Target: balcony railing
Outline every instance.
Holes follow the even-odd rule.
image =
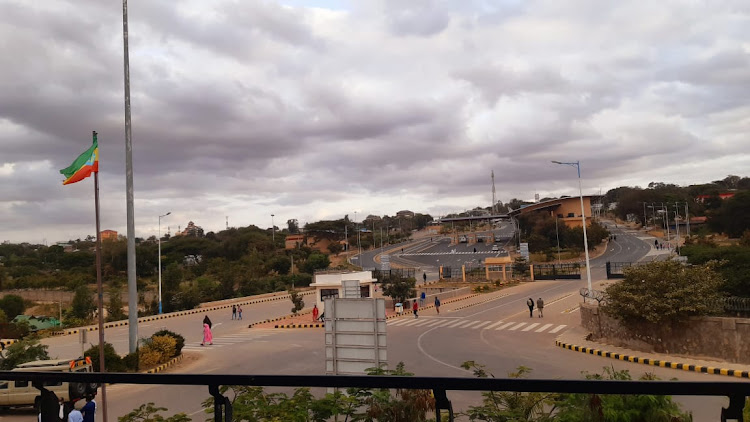
[[[636,394],[690,396],[725,396],[729,398],[729,407],[720,410],[721,421],[742,420],[742,412],[746,399],[750,394],[750,383],[740,382],[633,381],[532,379],[502,378],[460,378],[438,377],[296,375],[241,375],[219,374],[151,374],[105,373],[35,372],[22,372],[0,371],[0,380],[15,381],[30,381],[36,388],[42,388],[43,382],[74,382],[119,384],[205,386],[214,398],[215,422],[231,421],[231,401],[220,394],[219,386],[318,387],[375,389],[417,389],[432,390],[435,398],[436,420],[440,422],[444,412],[440,410],[447,410],[449,420],[453,419],[452,405],[447,396],[447,391],[486,391],[575,393],[590,394],[617,394],[632,395]]]

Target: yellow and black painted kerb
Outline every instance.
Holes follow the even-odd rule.
[[[693,372],[732,376],[739,378],[750,378],[750,371],[746,371],[697,365],[688,364],[669,361],[639,357],[604,351],[592,348],[579,346],[566,343],[560,341],[556,341],[557,346],[565,349],[607,358],[653,366],[675,369]]]
[[[0,342],[2,345],[3,346],[8,346],[13,344],[19,341],[20,340],[14,339],[9,339],[5,340],[1,340]]]
[[[314,323],[310,324],[291,324],[279,325],[275,325],[274,328],[324,328],[326,324],[322,323]]]
[[[145,371],[145,373],[156,373],[161,372],[172,366],[181,360],[182,360],[183,355],[181,353],[180,355],[174,358],[167,362],[149,370]]]

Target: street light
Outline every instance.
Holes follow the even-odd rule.
[[[274,214],[271,214],[272,220],[272,241],[275,246],[275,229],[274,218]]]
[[[563,165],[567,165],[576,167],[578,172],[579,192],[582,216],[583,228],[584,244],[586,265],[586,269],[588,288],[589,294],[592,294],[592,286],[590,269],[589,254],[587,240],[586,222],[585,217],[585,212],[582,194],[581,180],[580,167],[580,161],[572,162],[566,162],[552,161],[552,163]],[[585,296],[584,299],[585,302]]]
[[[158,314],[162,314],[162,288],[161,265],[161,248],[160,246],[161,242],[160,225],[161,219],[171,214],[171,212],[167,212],[167,213],[163,215],[159,215],[158,220]]]

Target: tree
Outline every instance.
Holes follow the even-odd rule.
[[[79,286],[75,291],[74,297],[72,301],[70,313],[71,317],[89,321],[92,317],[93,312],[96,310],[96,305],[91,292],[87,286]]]
[[[290,234],[297,234],[299,233],[299,229],[298,220],[296,219],[289,219],[287,222],[288,230]]]
[[[290,290],[289,292],[290,298],[293,304],[293,308],[291,310],[292,313],[295,314],[304,308],[304,303],[302,294],[295,290]]]
[[[106,372],[126,372],[127,369],[122,359],[116,351],[111,343],[105,342],[104,345],[105,369]],[[100,367],[99,350],[99,345],[93,345],[84,352],[84,356],[91,358],[93,370],[98,372]]]
[[[745,230],[750,229],[750,214],[748,211],[750,208],[750,192],[737,192],[734,197],[721,201],[721,207],[709,219],[709,226],[718,231],[724,232],[730,237],[735,238],[739,238]]]
[[[339,243],[337,242],[333,242],[329,244],[327,248],[332,254],[337,255],[343,250],[343,246]]]
[[[50,359],[47,351],[48,347],[47,345],[40,344],[38,340],[35,340],[22,340],[11,345],[6,348],[5,353],[1,355],[2,359],[0,362],[0,369],[5,370],[11,370],[21,364],[38,360],[46,360]]]
[[[715,263],[699,266],[688,267],[675,260],[655,261],[645,265],[631,267],[625,270],[625,277],[621,282],[610,285],[606,290],[607,299],[603,307],[604,312],[622,321],[626,325],[633,325],[643,323],[657,324],[672,323],[683,321],[688,317],[706,315],[718,312],[718,290],[723,282],[722,278],[714,269]]]
[[[315,270],[327,268],[330,264],[330,261],[327,255],[320,253],[312,253],[307,259],[302,266],[303,271],[310,274],[314,274]]]
[[[122,289],[118,286],[112,286],[109,290],[109,301],[107,305],[107,321],[117,321],[125,319],[127,317],[123,311],[122,293]]]
[[[166,411],[168,409],[161,407],[155,407],[153,401],[146,404],[143,404],[126,415],[118,417],[118,422],[188,422],[192,420],[184,413],[179,413],[169,417],[165,418],[158,413]]]
[[[415,278],[411,277],[409,278],[397,275],[392,275],[383,279],[382,283],[382,290],[383,294],[398,302],[403,303],[409,298],[414,297],[416,294],[415,288],[416,284]]]
[[[18,315],[22,315],[25,310],[25,306],[23,298],[20,296],[10,294],[12,295],[7,295],[0,299],[0,309],[4,311],[6,316],[8,320],[12,320]]]

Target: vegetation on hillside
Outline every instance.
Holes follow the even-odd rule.
[[[520,228],[521,240],[529,243],[529,252],[544,253],[550,256],[556,256],[558,240],[561,250],[583,251],[583,229],[579,227],[569,228],[564,223],[556,222],[556,217],[551,215],[546,211],[542,210],[536,212],[520,215],[518,219]],[[587,237],[589,249],[593,249],[611,234],[600,224],[596,221],[591,221],[587,227]]]

